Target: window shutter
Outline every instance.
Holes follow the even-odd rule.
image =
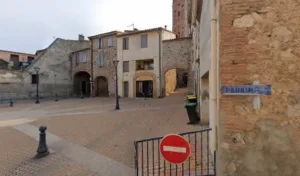
[[[129,38],[126,38],[126,48],[128,51],[129,47]]]
[[[127,49],[126,48],[126,38],[123,38],[123,50]]]

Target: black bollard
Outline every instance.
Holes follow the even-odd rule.
[[[55,101],[58,101],[58,96],[59,95],[55,94]]]
[[[81,92],[81,99],[84,99],[84,95],[82,91]]]
[[[47,127],[45,126],[40,126],[39,129],[40,133],[39,144],[37,151],[36,158],[41,158],[47,156],[49,153],[48,148],[46,142],[46,133]]]
[[[10,107],[13,107],[13,101],[11,97],[10,102]]]

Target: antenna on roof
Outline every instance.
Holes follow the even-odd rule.
[[[126,27],[131,27],[132,25],[134,31],[134,24],[132,24]]]

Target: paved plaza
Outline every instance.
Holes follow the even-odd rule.
[[[114,110],[115,102],[115,98],[96,98],[74,99],[61,100],[57,102],[48,100],[41,100],[41,104],[37,105],[30,101],[21,101],[16,103],[14,107],[0,107],[0,160],[0,175],[31,175],[59,175],[92,175],[109,176],[122,175],[126,176],[134,175],[134,141],[141,139],[160,136],[170,133],[177,133],[205,128],[198,125],[192,126],[186,125],[188,119],[184,105],[184,94],[185,90],[181,90],[169,97],[162,99],[120,99],[120,104],[121,110],[117,111]],[[48,127],[47,132],[47,142],[50,149],[50,155],[41,159],[33,159],[37,148],[39,134],[38,127],[45,124]]]

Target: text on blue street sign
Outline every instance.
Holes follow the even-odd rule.
[[[271,95],[271,85],[238,85],[234,86],[223,86],[223,94],[226,95]]]

